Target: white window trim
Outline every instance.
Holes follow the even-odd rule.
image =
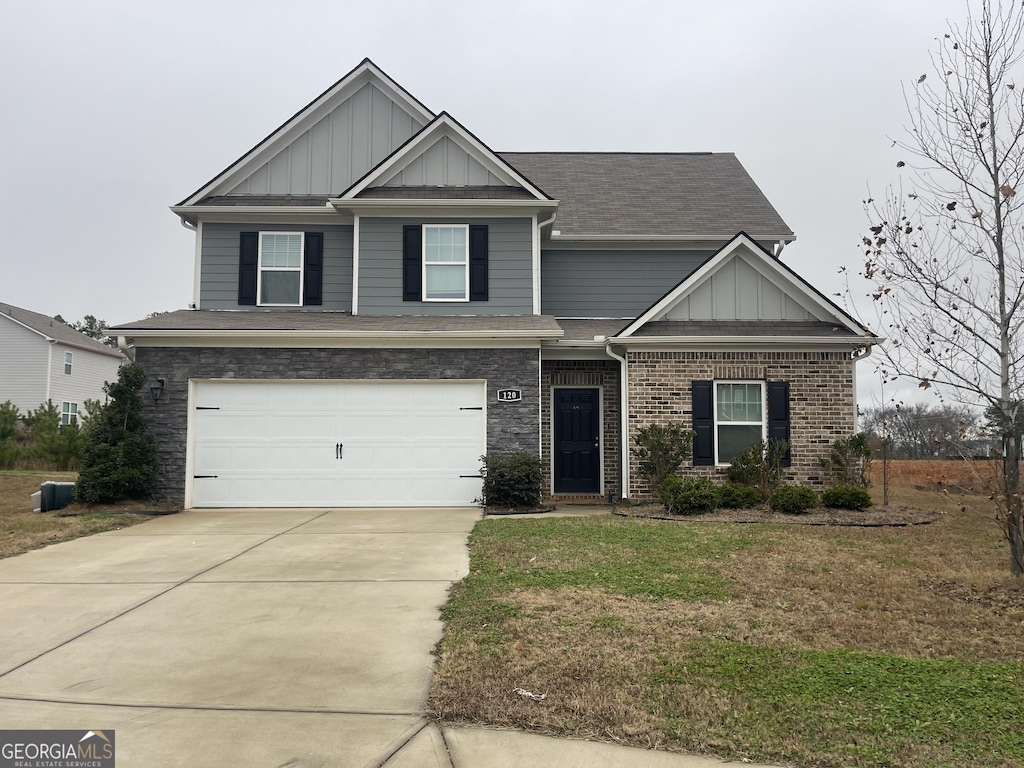
[[[421,283],[422,287],[421,294],[422,301],[434,303],[465,303],[470,301],[469,267],[470,257],[469,224],[423,224],[421,231]],[[441,229],[453,229],[460,228],[465,230],[465,241],[466,245],[465,254],[465,293],[464,298],[455,299],[447,298],[427,298],[427,270],[426,251],[427,243],[426,232],[428,228]],[[443,266],[458,266],[457,262],[433,262],[432,264]]]
[[[719,435],[718,402],[718,385],[723,384],[755,384],[759,386],[761,395],[761,438],[762,442],[766,440],[767,430],[767,409],[765,380],[743,380],[723,379],[712,381],[712,390],[713,400],[712,404],[713,415],[715,466],[729,467],[732,462],[722,462],[719,457],[720,440]],[[746,426],[757,425],[755,421],[729,421],[721,423],[728,425]]]
[[[63,365],[65,375],[72,375],[73,365],[73,353],[69,351],[64,352],[64,367]]]
[[[61,426],[66,426],[78,423],[78,402],[63,401],[61,405]],[[68,420],[64,420],[66,416]],[[71,420],[73,416],[74,421]]]
[[[259,231],[258,236],[257,292],[257,306],[301,307],[303,299],[304,280],[305,233],[300,231]],[[299,264],[298,268],[263,267],[263,235],[294,235],[299,237],[300,243]],[[264,270],[272,272],[291,272],[298,271],[299,275],[298,303],[263,303],[262,298],[262,277]]]

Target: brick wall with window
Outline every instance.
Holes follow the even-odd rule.
[[[824,481],[819,461],[837,438],[848,436],[855,431],[853,368],[851,353],[843,351],[813,352],[644,352],[629,352],[629,426],[631,438],[642,427],[651,423],[681,422],[687,429],[694,429],[692,383],[710,381],[714,392],[716,382],[727,383],[747,382],[764,386],[745,388],[723,387],[717,394],[744,401],[755,400],[758,392],[766,393],[770,382],[788,382],[791,462],[785,473],[787,481],[820,486]],[[704,467],[684,464],[680,473],[684,475],[705,475],[720,481],[725,481],[726,468],[712,462]],[[631,458],[631,493],[634,498],[647,497],[647,490],[637,473],[636,461]],[[711,425],[716,431],[726,423],[724,417]],[[763,403],[765,413],[764,430],[768,432],[767,403]],[[750,422],[744,409],[742,422]],[[736,408],[729,408],[729,415],[735,416]]]

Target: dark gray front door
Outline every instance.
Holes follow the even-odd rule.
[[[595,388],[554,389],[554,493],[597,494],[601,492],[600,483],[600,411],[599,402],[600,390]]]

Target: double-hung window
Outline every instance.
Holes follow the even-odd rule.
[[[302,302],[302,274],[304,238],[302,232],[261,232],[259,236],[259,273],[257,303],[263,306],[300,306]]]
[[[714,390],[715,436],[716,464],[730,464],[747,446],[765,440],[764,382],[757,382],[716,381]]]
[[[77,408],[78,404],[74,402],[62,402],[61,415],[61,424],[65,426],[72,425],[77,425]]]
[[[423,225],[423,301],[469,301],[469,225]]]
[[[64,353],[64,375],[71,375],[72,371],[73,363],[73,353],[69,351]]]

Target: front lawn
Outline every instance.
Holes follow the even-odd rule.
[[[443,614],[446,626],[429,707],[433,715],[448,722],[518,727],[551,734],[803,766],[947,766],[951,768],[1024,766],[1024,583],[1009,578],[1005,543],[977,497],[965,509],[941,494],[907,491],[896,502],[945,512],[935,524],[896,528],[858,528],[760,524],[679,523],[610,518],[490,519],[479,522],[471,537],[471,575],[455,588]]]
[[[41,483],[47,481],[74,482],[77,474],[64,472],[0,471],[0,559],[58,542],[128,526],[151,519],[149,515],[134,513],[112,514],[101,509],[95,511],[79,506],[70,509],[44,513],[33,513],[29,495],[38,490]]]

